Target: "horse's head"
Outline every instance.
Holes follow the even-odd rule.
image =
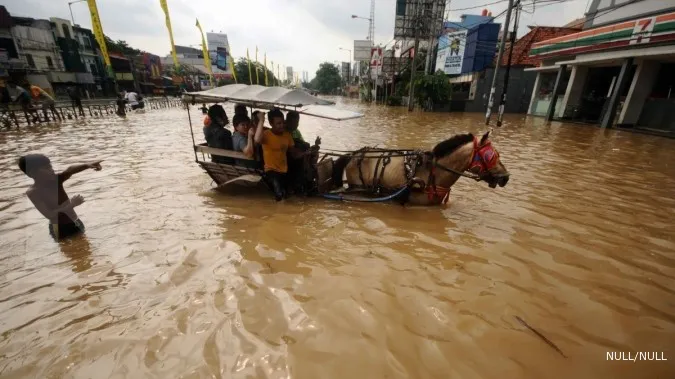
[[[473,151],[471,161],[467,170],[480,176],[480,178],[488,183],[490,188],[494,188],[498,185],[503,188],[507,183],[510,175],[508,171],[501,162],[499,153],[488,138],[490,133],[488,130],[480,140],[474,137],[473,142]]]

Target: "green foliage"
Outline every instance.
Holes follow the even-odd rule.
[[[440,70],[431,75],[421,75],[416,78],[415,83],[415,98],[419,104],[424,104],[429,98],[436,105],[441,105],[448,104],[450,100],[452,89],[447,76]]]
[[[401,106],[402,104],[402,97],[400,96],[394,95],[387,97],[387,105],[392,106]]]
[[[310,83],[312,89],[327,94],[332,93],[341,87],[341,79],[339,71],[337,67],[331,63],[325,61],[316,72],[315,78]]]
[[[132,56],[141,54],[143,52],[128,45],[127,41],[121,40],[114,41],[107,36],[105,36],[106,45],[109,52],[113,52],[120,53],[126,55]]]
[[[259,63],[256,65],[256,61],[251,61],[251,73],[252,81],[249,80],[249,68],[247,59],[241,58],[236,61],[234,69],[236,73],[238,84],[254,84],[265,85],[265,68],[263,64]],[[268,80],[268,85],[272,86],[283,85],[278,81],[274,72],[268,68],[267,70]],[[256,76],[256,68],[258,72],[258,78]],[[256,81],[259,80],[259,83]]]

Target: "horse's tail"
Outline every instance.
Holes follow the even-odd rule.
[[[344,171],[348,163],[350,162],[351,158],[350,156],[340,156],[336,161],[335,159],[333,166],[332,177],[333,185],[340,188],[343,184],[343,177]]]

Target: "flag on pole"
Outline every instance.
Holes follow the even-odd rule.
[[[266,51],[264,54],[264,66],[265,82],[265,86],[269,86],[268,81],[268,76],[266,62]]]
[[[167,2],[166,0],[160,0],[160,5],[164,12],[166,21],[166,26],[168,30],[170,39],[172,58],[173,58],[174,66],[176,69],[180,66],[177,58],[172,31],[171,23],[169,13]]]
[[[95,0],[87,0],[88,5],[90,13],[92,23],[92,27],[96,41],[98,42],[108,73],[113,79],[114,77],[112,67],[108,53],[106,43]]]
[[[210,58],[208,50],[201,25],[200,25],[200,24],[197,18],[196,22],[196,25],[200,32],[202,40],[202,49],[204,58],[204,62],[208,72],[211,86],[214,86],[214,81]]]
[[[247,59],[248,63],[249,79],[250,85],[252,85],[252,78],[251,67],[251,63],[249,55],[249,51],[247,47]]]
[[[259,67],[258,58],[258,49],[256,44],[256,47],[255,62],[256,74],[256,84],[259,84],[259,80],[258,65]]]

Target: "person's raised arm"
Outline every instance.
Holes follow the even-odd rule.
[[[59,206],[55,208],[51,208],[44,203],[38,196],[35,192],[28,191],[27,195],[36,208],[43,216],[51,221],[55,220],[59,213],[63,213],[72,209],[82,204],[84,201],[83,197],[79,195],[74,196],[73,198],[65,202]]]
[[[256,130],[254,138],[254,142],[258,144],[262,144],[263,142],[263,133],[264,125],[263,127],[265,114],[263,112],[259,112],[258,114],[257,112],[257,117],[258,117]]]
[[[255,131],[252,127],[248,132],[247,139],[247,144],[243,150],[242,152],[248,157],[250,158],[254,158],[254,137],[257,130],[256,128]]]
[[[79,173],[88,169],[93,169],[99,172],[102,168],[100,164],[102,161],[95,161],[95,162],[84,164],[74,165],[69,167],[64,171],[60,175],[62,181],[69,179],[73,175]]]

